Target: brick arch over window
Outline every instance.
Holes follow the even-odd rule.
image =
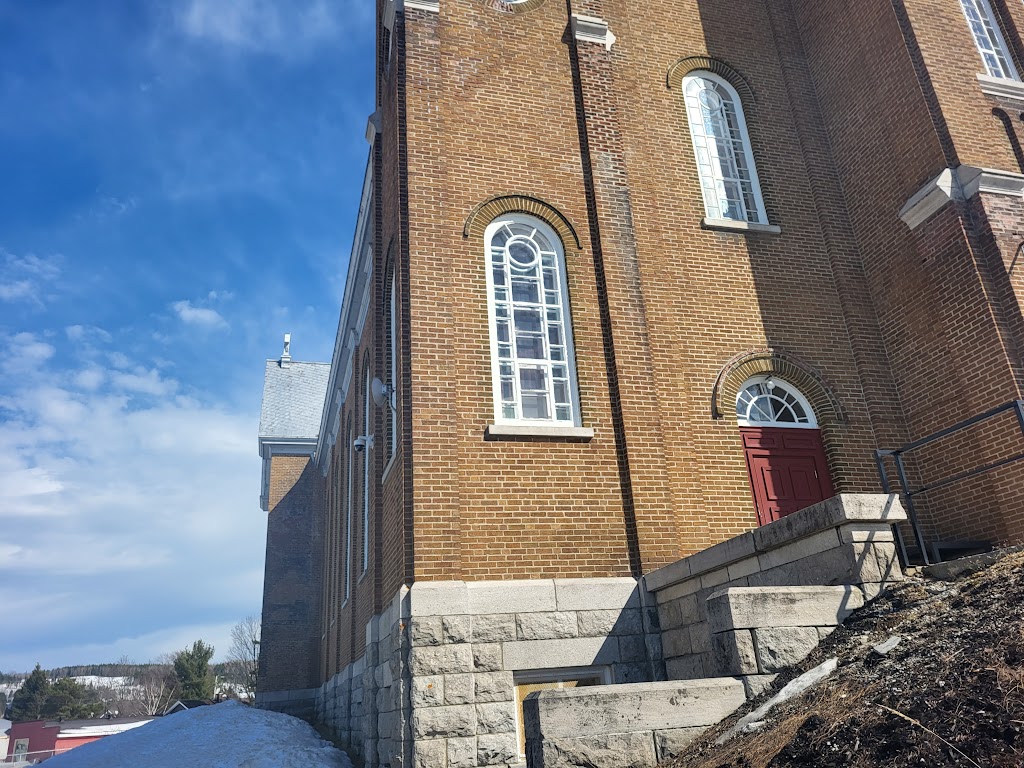
[[[725,62],[708,56],[692,56],[679,59],[669,68],[666,78],[666,85],[669,90],[681,90],[683,78],[689,73],[698,70],[710,72],[719,76],[725,80],[735,88],[744,106],[753,106],[755,102],[754,93],[752,88],[744,76]]]
[[[511,213],[520,213],[532,215],[544,220],[556,231],[566,248],[575,247],[576,251],[582,249],[578,234],[566,216],[557,209],[536,197],[519,194],[492,197],[476,206],[466,220],[463,231],[463,238],[482,239],[486,229],[491,222],[500,216]]]
[[[511,2],[504,0],[484,0],[484,4],[496,11],[507,13],[518,14],[527,12],[543,5],[546,0],[515,0]]]
[[[769,348],[762,348],[741,353],[730,360],[721,370],[713,386],[711,409],[713,419],[736,419],[736,401],[741,385],[755,376],[773,374],[797,388],[810,403],[820,424],[825,428],[847,423],[847,416],[839,400],[832,389],[820,374],[811,367],[790,354]]]

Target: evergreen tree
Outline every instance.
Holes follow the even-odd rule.
[[[201,640],[197,640],[191,648],[179,652],[174,658],[174,671],[179,683],[182,698],[207,700],[213,698],[215,683],[209,663],[214,653],[214,647],[206,644]]]
[[[40,710],[41,717],[48,719],[83,719],[96,717],[104,713],[105,705],[94,688],[84,686],[71,678],[62,678],[55,681],[50,687],[49,692]]]
[[[50,681],[38,663],[33,671],[14,695],[12,702],[11,715],[12,721],[38,720],[44,716],[40,713],[50,689]]]

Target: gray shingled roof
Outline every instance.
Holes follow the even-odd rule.
[[[290,438],[317,439],[331,368],[330,363],[288,362],[284,368],[278,360],[268,360],[266,364],[259,434],[260,438]]]

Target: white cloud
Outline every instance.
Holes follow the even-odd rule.
[[[181,321],[187,324],[210,329],[221,328],[226,328],[229,323],[215,310],[207,308],[193,306],[189,300],[183,300],[172,303],[171,307],[176,313]]]
[[[313,48],[335,37],[340,29],[336,15],[338,5],[327,0],[290,0],[286,3],[269,0],[190,0],[178,17],[179,25],[186,34],[194,38],[242,50],[292,56],[307,53]],[[345,3],[347,12],[350,7],[364,4]]]
[[[65,333],[68,339],[73,342],[94,341],[108,342],[112,341],[112,335],[104,329],[94,326],[72,325],[65,328]]]
[[[0,644],[0,669],[28,669],[38,660],[48,665],[113,660],[125,652],[144,660],[158,653],[177,649],[200,637],[217,645],[228,632],[219,622],[258,611],[266,517],[258,509],[260,463],[255,446],[258,413],[236,412],[229,406],[177,394],[180,384],[120,352],[109,356],[111,367],[62,368],[51,347],[30,334],[17,334],[0,351],[9,364],[15,349],[32,350],[37,363],[12,376],[8,366],[0,370],[0,597],[6,615],[16,603],[3,596],[5,587],[31,608],[31,616],[19,616],[19,634]]]
[[[47,286],[59,278],[61,271],[58,257],[42,258],[32,254],[19,256],[9,252],[0,247],[0,254],[3,258],[0,268],[0,301],[13,302],[29,302],[42,307],[45,303]]]

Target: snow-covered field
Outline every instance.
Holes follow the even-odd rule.
[[[141,727],[88,744],[52,758],[45,763],[50,768],[250,768],[353,768],[346,755],[321,739],[311,726],[304,721],[282,714],[254,709],[231,700],[158,718]]]

